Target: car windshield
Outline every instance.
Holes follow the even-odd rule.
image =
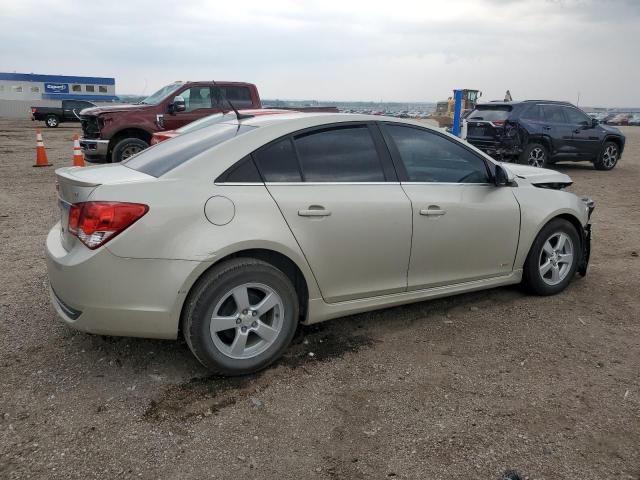
[[[511,110],[511,106],[489,106],[485,107],[478,107],[469,115],[468,119],[474,120],[497,121],[505,121],[508,117]]]
[[[242,125],[225,123],[214,125],[176,137],[170,141],[162,142],[151,147],[131,157],[122,164],[127,167],[155,177],[159,177],[181,165],[197,155],[226,141],[256,128],[255,126]]]
[[[151,95],[147,97],[140,102],[141,104],[156,105],[158,104],[165,98],[182,86],[182,83],[176,83],[178,82],[163,87]]]
[[[190,123],[176,130],[182,134],[187,133],[198,130],[202,128],[222,122],[225,118],[224,114],[220,113],[215,113],[217,114],[210,115]]]

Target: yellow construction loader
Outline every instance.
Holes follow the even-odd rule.
[[[445,101],[437,102],[435,111],[430,118],[438,121],[440,127],[451,127],[453,123],[455,101],[453,95]],[[482,91],[471,89],[463,89],[463,100],[461,112],[462,116],[474,109],[479,99],[482,95]]]

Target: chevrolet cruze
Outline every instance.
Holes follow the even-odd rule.
[[[121,164],[56,170],[61,219],[48,234],[46,247],[51,299],[58,314],[68,325],[89,333],[173,339],[182,334],[196,358],[213,371],[229,375],[251,373],[270,364],[286,350],[299,322],[309,324],[364,311],[521,282],[533,294],[546,295],[562,292],[577,271],[585,275],[590,252],[590,223],[593,202],[561,190],[572,182],[565,174],[524,166],[499,164],[475,148],[439,130],[414,121],[364,115],[291,113],[239,119],[231,113],[225,121],[153,146]]]

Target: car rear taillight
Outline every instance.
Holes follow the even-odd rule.
[[[95,201],[97,202],[86,202],[73,204],[69,212],[68,231],[75,236],[90,249],[96,249],[119,234],[147,213],[149,209],[148,205],[133,203]]]
[[[31,113],[34,114],[36,113],[37,109],[36,107],[31,107]]]
[[[504,120],[495,120],[491,122],[491,123],[497,126],[502,126],[504,125],[506,121]]]

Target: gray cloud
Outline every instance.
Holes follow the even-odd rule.
[[[285,0],[230,2],[187,1],[178,2],[148,1],[96,5],[74,0],[47,2],[0,0],[0,55],[3,71],[116,76],[118,93],[147,93],[173,80],[218,79],[254,81],[264,97],[350,100],[431,101],[446,98],[454,87],[481,88],[485,99],[500,97],[508,87],[518,99],[536,97],[575,100],[580,91],[582,105],[640,106],[640,77],[638,33],[640,25],[640,2],[633,0],[497,0],[430,2],[399,0],[395,2],[297,2]]]

